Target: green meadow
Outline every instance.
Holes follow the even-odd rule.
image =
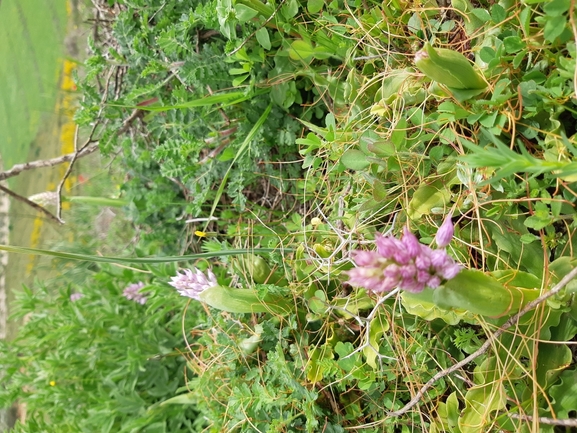
[[[3,0],[0,4],[0,132],[0,152],[5,167],[26,161],[31,145],[43,123],[55,118],[54,109],[57,95],[61,66],[59,60],[63,54],[63,41],[66,33],[67,23],[66,0],[52,0],[41,2],[10,0]]]

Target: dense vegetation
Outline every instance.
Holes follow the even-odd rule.
[[[0,403],[26,402],[29,420],[15,431],[108,432],[271,431],[343,432],[349,430],[404,432],[568,431],[577,427],[577,368],[574,345],[577,328],[576,284],[562,280],[575,266],[577,175],[575,128],[577,109],[575,4],[570,0],[434,1],[285,1],[235,0],[194,1],[136,0],[97,2],[97,30],[89,43],[91,53],[77,82],[81,98],[75,121],[98,140],[101,153],[112,160],[127,218],[112,238],[125,257],[157,257],[156,263],[114,260],[64,272],[54,282],[22,292],[19,315],[29,318],[18,339],[4,346],[0,360],[8,385],[0,393]],[[361,262],[354,250],[373,251],[377,232],[400,238],[406,226],[424,245],[430,245],[448,214],[455,234],[446,251],[464,269],[436,289],[378,293],[348,283],[348,271]],[[179,256],[181,268],[212,269],[225,299],[200,294],[201,302],[180,297],[171,285]],[[78,252],[99,248],[97,237],[89,234],[66,249]]]

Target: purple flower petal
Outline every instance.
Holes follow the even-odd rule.
[[[444,221],[438,230],[435,237],[435,241],[439,248],[443,248],[449,245],[453,237],[454,233],[454,227],[452,221],[452,211],[446,217]]]
[[[182,274],[178,272],[176,276],[171,278],[171,282],[168,283],[176,288],[181,296],[189,297],[196,300],[200,300],[199,294],[208,288],[219,285],[218,284],[216,277],[212,271],[208,270],[206,275],[201,271],[193,267],[194,271],[190,269],[184,269]]]
[[[415,235],[409,231],[408,227],[405,226],[403,232],[402,243],[406,251],[412,260],[420,254],[421,250],[421,245]]]
[[[405,227],[402,240],[379,234],[375,236],[376,251],[355,251],[353,256],[357,268],[348,271],[350,285],[363,287],[370,291],[378,293],[386,292],[398,287],[404,290],[415,293],[423,291],[425,287],[437,288],[445,280],[455,277],[462,267],[454,262],[444,249],[433,250],[428,246],[419,243],[418,239]],[[450,241],[452,226],[449,215],[440,232],[440,242]]]
[[[125,288],[122,295],[128,299],[143,305],[145,304],[148,298],[146,293],[142,293],[140,290],[146,285],[142,282],[138,282],[130,285]]]

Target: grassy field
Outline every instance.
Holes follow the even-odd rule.
[[[50,0],[43,2],[23,2],[16,0],[3,0],[0,6],[0,60],[0,132],[0,153],[6,167],[26,160],[32,143],[43,123],[52,119],[58,114],[54,112],[62,66],[63,42],[67,28],[67,0]]]

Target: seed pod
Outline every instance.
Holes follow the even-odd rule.
[[[429,78],[450,88],[463,90],[484,89],[487,85],[482,76],[465,56],[458,52],[453,50],[440,48],[434,48],[427,42],[422,50],[418,51],[415,55],[415,66]]]
[[[240,258],[240,269],[248,273],[256,284],[273,284],[279,286],[287,286],[288,282],[282,273],[278,270],[273,272],[267,262],[262,258],[253,254],[249,254]]]

